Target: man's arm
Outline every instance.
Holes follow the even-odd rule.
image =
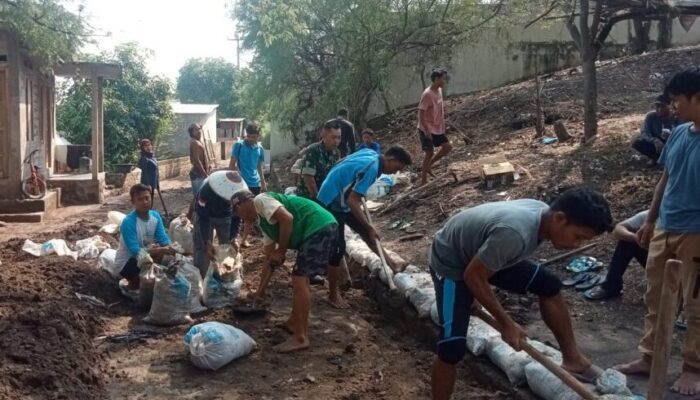
[[[273,260],[280,264],[284,262],[285,255],[291,238],[293,223],[293,217],[283,206],[279,206],[272,216],[271,222],[276,222],[279,227],[279,234],[277,242],[277,247],[272,256]]]
[[[660,207],[663,197],[666,185],[668,181],[668,171],[665,169],[655,189],[650,209],[644,224],[637,233],[637,239],[639,246],[647,249],[655,228],[655,223],[658,217]]]
[[[208,177],[208,172],[204,167],[201,158],[201,152],[200,150],[201,146],[194,141],[190,141],[190,160],[193,166],[197,172],[201,177]]]
[[[229,164],[229,169],[234,171],[238,170],[238,166],[237,163],[238,163],[236,155],[236,146],[238,146],[238,143],[235,143],[232,149],[232,152]]]
[[[163,221],[159,213],[152,211],[152,215],[157,219],[157,223],[154,235],[157,243],[161,246],[168,246],[171,244],[171,240],[168,235],[164,227]]]
[[[419,121],[419,126],[422,131],[426,134],[431,134],[432,127],[430,127],[430,126],[426,119],[427,114],[427,110],[421,109],[419,109],[419,113],[418,117]]]
[[[305,186],[309,192],[310,197],[312,198],[316,198],[318,193],[318,189],[314,176],[305,174],[301,175]]]
[[[263,165],[264,161],[261,159],[258,164],[257,168],[261,183],[261,190],[264,192],[268,191],[267,190],[267,185],[264,174],[264,170]]]
[[[625,225],[625,222],[619,222],[615,227],[612,233],[613,237],[618,240],[628,242],[637,243],[637,237],[636,233],[631,231],[628,226]]]

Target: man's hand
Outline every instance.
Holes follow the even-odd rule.
[[[512,347],[516,351],[522,350],[521,344],[526,338],[526,334],[522,327],[514,321],[510,320],[510,322],[504,326],[501,333],[502,339],[504,341]]]
[[[271,263],[276,266],[283,265],[285,261],[286,257],[286,249],[278,248],[271,253],[270,258]]]
[[[646,223],[638,230],[636,235],[639,246],[645,249],[648,249],[650,241],[653,235],[655,228],[655,224],[651,223]]]

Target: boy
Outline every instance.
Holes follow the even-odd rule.
[[[419,104],[418,125],[418,130],[421,147],[425,154],[422,168],[421,179],[422,184],[427,183],[428,175],[432,174],[431,169],[432,165],[448,154],[451,151],[452,147],[446,135],[444,114],[443,93],[443,89],[448,79],[447,71],[443,69],[434,69],[431,73],[431,86],[425,89],[421,96]],[[434,147],[440,147],[439,152],[434,155]]]
[[[649,374],[651,367],[659,302],[661,295],[666,261],[672,258],[682,261],[681,281],[684,292],[684,310],[688,328],[682,347],[683,369],[680,378],[670,387],[673,391],[689,396],[700,395],[700,298],[697,294],[700,283],[698,272],[700,264],[700,69],[694,67],[676,74],[668,83],[665,92],[670,95],[679,119],[690,121],[675,128],[664,148],[658,162],[665,169],[655,191],[649,213],[644,224],[637,234],[640,245],[648,248],[649,255],[646,268],[647,288],[645,303],[647,310],[644,325],[644,335],[639,346],[642,358],[628,364],[617,366],[621,372],[629,374]]]
[[[396,173],[412,163],[410,154],[400,146],[393,146],[383,155],[367,149],[356,152],[344,159],[332,169],[321,186],[317,199],[322,204],[335,216],[339,226],[336,247],[330,258],[329,274],[330,304],[338,308],[348,308],[349,306],[342,297],[338,288],[338,284],[341,273],[340,265],[345,253],[346,247],[344,228],[346,224],[361,236],[368,245],[376,254],[379,250],[376,245],[377,233],[374,227],[368,221],[363,210],[362,198],[366,196],[368,189],[382,173],[389,174]],[[401,269],[390,257],[386,257],[387,262],[394,271]]]
[[[539,201],[528,199],[484,204],[464,210],[449,219],[437,233],[428,256],[430,270],[435,286],[437,307],[441,327],[432,374],[433,399],[445,400],[451,397],[455,381],[456,365],[466,354],[466,336],[472,302],[476,299],[499,322],[503,340],[517,351],[521,350],[521,342],[525,337],[525,332],[505,311],[495,295],[491,285],[521,294],[532,293],[539,296],[542,317],[559,343],[563,357],[562,366],[581,380],[594,381],[602,371],[590,363],[580,352],[576,343],[568,310],[560,291],[562,284],[556,276],[528,260],[542,241],[549,240],[556,249],[574,249],[586,241],[611,229],[612,221],[607,201],[597,192],[584,188],[575,188],[566,191],[549,206]]]
[[[267,191],[267,186],[263,172],[264,154],[264,150],[258,142],[260,133],[260,129],[257,123],[249,123],[245,129],[246,135],[243,141],[238,141],[233,145],[229,168],[234,171],[238,171],[247,185],[250,191],[257,195],[262,191]],[[249,225],[245,224],[241,242],[241,247],[249,247],[247,240],[251,230]]]
[[[362,133],[362,143],[358,146],[358,150],[367,148],[375,151],[376,153],[381,154],[381,148],[379,143],[374,140],[374,132],[371,128],[366,128]]]
[[[189,175],[194,199],[196,199],[198,192],[209,173],[208,158],[203,143],[201,142],[202,130],[201,126],[198,124],[193,124],[188,127],[188,132],[191,138],[189,147],[190,153],[190,161],[192,165]],[[187,214],[188,219],[192,220],[192,214],[194,210],[194,200],[193,200]]]
[[[321,141],[310,145],[306,150],[303,156],[301,166],[301,176],[298,183],[296,194],[311,199],[315,199],[321,186],[328,173],[340,158],[340,153],[338,149],[338,145],[341,139],[341,132],[339,123],[335,120],[330,120],[325,123],[322,129],[321,136]]]
[[[333,216],[314,201],[296,196],[289,196],[269,192],[255,196],[250,191],[240,191],[235,194],[231,201],[236,214],[244,220],[246,224],[251,224],[258,220],[264,235],[265,253],[269,255],[270,262],[266,263],[262,274],[259,288],[255,295],[262,295],[272,273],[272,267],[284,264],[287,249],[297,250],[296,264],[292,273],[293,293],[293,304],[291,314],[284,327],[292,336],[287,340],[273,348],[277,352],[286,353],[309,348],[308,329],[311,297],[309,278],[314,275],[325,274],[330,254],[336,239],[338,226]]]
[[[134,298],[138,295],[138,291],[140,284],[139,278],[140,268],[137,262],[137,258],[141,250],[145,248],[154,260],[165,255],[175,255],[175,250],[170,246],[171,242],[166,232],[160,215],[155,211],[151,209],[151,187],[139,183],[130,188],[130,198],[134,209],[124,219],[120,227],[120,241],[115,258],[115,265],[123,266],[120,274],[129,284],[120,287],[122,291],[127,297]],[[155,242],[159,247],[150,247]]]
[[[644,123],[641,129],[641,133],[632,143],[632,147],[640,153],[647,156],[655,165],[668,139],[668,133],[680,123],[674,115],[671,107],[669,95],[663,94],[656,98],[655,105],[655,111],[648,112],[645,118]]]
[[[623,282],[622,278],[632,259],[636,259],[641,266],[645,268],[648,254],[647,250],[643,248],[638,244],[636,234],[645,222],[649,210],[645,210],[624,221],[617,224],[612,233],[613,237],[618,240],[605,280],[602,284],[586,291],[583,296],[587,299],[594,301],[617,297],[621,295],[623,286]]]

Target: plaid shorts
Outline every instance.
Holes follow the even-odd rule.
[[[311,277],[317,275],[325,275],[327,270],[331,252],[335,244],[337,235],[338,224],[331,224],[321,229],[302,242],[297,252],[296,264],[292,272],[293,276],[302,276]]]

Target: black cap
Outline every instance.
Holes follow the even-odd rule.
[[[671,104],[671,100],[669,96],[665,94],[660,94],[662,95],[657,96],[655,100],[655,105],[667,105],[667,106]]]

